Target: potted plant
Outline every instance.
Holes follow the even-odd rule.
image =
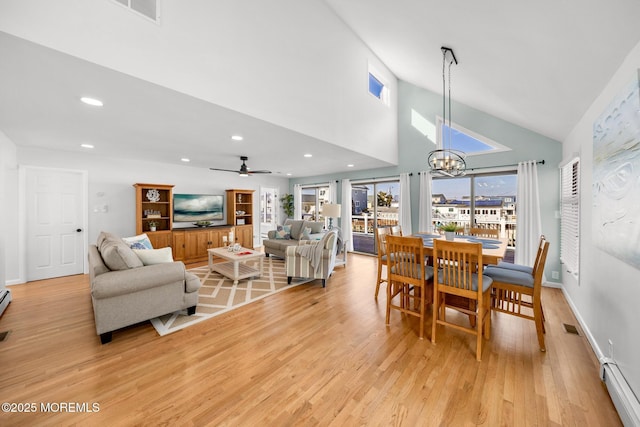
[[[158,222],[154,221],[149,221],[148,223],[149,227],[149,231],[153,232],[156,231],[157,225],[158,227]]]
[[[292,218],[294,215],[294,198],[293,194],[285,194],[279,199],[282,203],[282,208],[287,216],[287,218]]]
[[[444,232],[446,240],[451,241],[453,241],[455,237],[455,233],[458,228],[458,225],[454,222],[449,222],[451,223],[444,224],[440,226],[440,229]]]

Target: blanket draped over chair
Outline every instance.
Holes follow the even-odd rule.
[[[324,287],[336,264],[336,256],[337,230],[329,230],[320,240],[316,241],[302,240],[300,246],[291,246],[287,247],[285,257],[285,267],[289,283],[293,277],[321,279]]]
[[[322,266],[322,259],[323,251],[329,238],[330,238],[332,233],[326,233],[321,240],[311,242],[305,245],[301,245],[296,247],[296,253],[301,256],[308,259],[310,263],[314,270],[315,275],[319,274]]]

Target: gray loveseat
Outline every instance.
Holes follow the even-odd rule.
[[[91,293],[97,334],[100,335],[102,344],[110,342],[112,337],[112,331],[137,323],[180,310],[187,309],[189,315],[194,314],[198,299],[198,293],[201,283],[198,277],[187,272],[182,262],[167,262],[145,266],[132,249],[120,238],[112,234],[102,232],[98,238],[97,245],[90,245],[88,254],[90,271]]]
[[[286,219],[283,225],[290,227],[288,234],[283,230],[283,226],[278,227],[279,230],[272,230],[268,232],[268,239],[263,240],[264,249],[266,256],[273,255],[284,259],[286,255],[286,249],[290,246],[298,246],[301,240],[320,240],[324,235],[323,229],[324,223],[301,220]],[[304,234],[305,228],[308,233]]]

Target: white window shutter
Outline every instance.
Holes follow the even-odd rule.
[[[561,228],[560,259],[569,273],[577,277],[579,269],[579,217],[580,211],[579,162],[579,158],[576,158],[561,167]]]

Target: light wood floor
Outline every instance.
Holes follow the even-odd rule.
[[[482,363],[475,360],[474,337],[442,326],[435,345],[430,342],[430,319],[425,340],[417,339],[418,321],[393,312],[390,327],[385,326],[385,293],[376,302],[373,296],[376,271],[376,258],[351,254],[348,268],[338,267],[324,290],[317,280],[161,338],[148,322],[113,333],[113,342],[102,346],[95,330],[87,276],[76,276],[11,286],[14,299],[0,321],[0,331],[11,330],[7,340],[0,343],[0,402],[37,403],[38,413],[0,413],[0,425],[173,425],[286,426],[419,425],[552,426],[556,425],[617,426],[621,423],[598,375],[597,361],[584,337],[565,333],[562,323],[578,325],[559,289],[544,289],[547,353],[539,352],[533,322],[494,312],[492,337],[483,350]],[[40,413],[40,403],[99,403],[99,413]]]

